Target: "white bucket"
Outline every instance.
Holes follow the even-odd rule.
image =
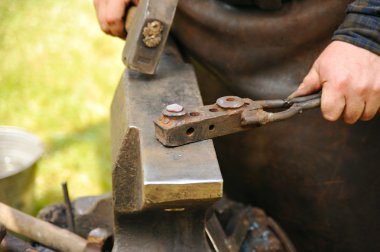
[[[33,197],[32,190],[34,179],[35,165],[42,155],[44,151],[44,147],[43,144],[39,138],[32,134],[16,127],[0,126],[0,201],[19,209],[27,210],[30,206]]]

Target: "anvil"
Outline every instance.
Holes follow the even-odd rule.
[[[127,69],[121,79],[112,103],[111,116],[112,157],[113,169],[112,173],[114,218],[115,226],[114,230],[115,238],[114,251],[208,251],[208,247],[205,234],[205,210],[222,196],[223,181],[212,141],[208,140],[188,145],[172,148],[166,147],[156,140],[154,126],[152,122],[162,111],[162,106],[178,101],[187,106],[201,106],[202,102],[195,75],[192,66],[183,62],[174,44],[168,43],[159,63],[156,74],[150,76],[131,71]]]

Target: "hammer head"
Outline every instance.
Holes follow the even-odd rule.
[[[123,52],[123,62],[129,69],[147,74],[154,74],[162,52],[164,48],[175,13],[178,2],[178,0],[142,0],[139,4],[133,18],[128,34]]]

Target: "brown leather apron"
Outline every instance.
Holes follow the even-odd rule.
[[[380,196],[380,135],[379,130],[380,118],[350,126],[340,122],[328,123],[317,110],[308,112],[291,120],[255,129],[248,132],[216,139],[215,143],[225,182],[225,190],[230,197],[251,203],[263,208],[283,226],[300,251],[380,251]],[[255,99],[283,98],[290,94],[299,84],[315,59],[328,43],[333,32],[343,19],[348,0],[324,0],[274,1],[275,10],[270,10],[263,0],[252,0],[256,5],[236,7],[216,0],[182,0],[179,5],[173,31],[184,52],[195,65],[205,103],[213,103],[218,96],[234,94]],[[246,3],[250,0],[239,0]]]

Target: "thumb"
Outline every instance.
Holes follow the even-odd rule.
[[[295,98],[295,97],[308,95],[313,93],[321,89],[322,87],[322,83],[321,83],[319,74],[314,66],[313,66],[300,85],[297,89],[297,90],[292,93],[288,98],[289,99]]]

